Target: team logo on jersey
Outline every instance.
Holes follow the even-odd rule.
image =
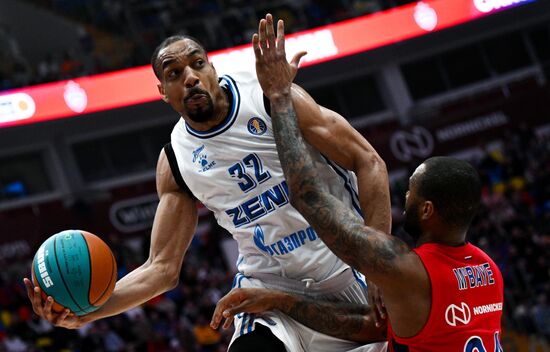
[[[460,306],[452,304],[447,307],[445,314],[445,318],[448,325],[452,326],[456,326],[460,323],[466,325],[470,322],[471,318],[471,314],[470,307],[466,303],[462,302]]]
[[[192,162],[195,163],[201,154],[200,153],[204,150],[205,146],[204,145],[200,146],[200,147],[193,151],[193,155]]]
[[[259,249],[265,252],[267,252],[267,248],[265,246],[264,237],[264,233],[260,225],[256,225],[255,229],[254,230],[254,242]]]
[[[262,135],[267,131],[267,127],[265,122],[261,119],[258,117],[253,117],[248,121],[247,126],[247,128],[250,133],[254,135]]]
[[[208,156],[205,151],[204,152],[205,146],[203,145],[193,151],[193,156],[192,161],[193,163],[197,163],[200,167],[198,171],[200,173],[205,172],[209,170],[216,165],[216,161],[208,161]]]

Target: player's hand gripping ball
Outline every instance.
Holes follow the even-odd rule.
[[[43,301],[51,295],[55,302],[51,310],[59,314],[66,308],[78,316],[84,315],[93,312],[106,302],[113,292],[117,277],[117,266],[113,255],[107,244],[98,237],[88,232],[77,230],[68,230],[56,234],[47,239],[40,247],[35,255],[32,266],[32,278],[34,285],[41,288]]]

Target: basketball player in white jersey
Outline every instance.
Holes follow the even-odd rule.
[[[150,256],[144,264],[117,282],[114,293],[107,303],[97,311],[79,318],[66,312],[56,316],[51,310],[52,300],[41,303],[39,289],[25,279],[34,310],[58,326],[76,328],[88,322],[126,311],[172,288],[177,284],[184,255],[195,231],[197,222],[196,201],[200,201],[213,212],[218,222],[231,233],[238,243],[239,255],[234,287],[255,287],[277,289],[292,293],[300,293],[316,299],[366,303],[365,284],[361,275],[332,254],[305,220],[289,203],[288,189],[278,157],[271,124],[269,105],[253,71],[219,76],[208,60],[206,50],[195,39],[175,35],[159,45],[152,58],[153,69],[160,82],[158,86],[161,96],[181,117],[171,134],[171,142],[161,152],[157,168],[157,187],[160,200],[152,231]],[[319,105],[300,87],[293,86],[292,96],[303,133],[312,148],[316,149],[316,163],[332,193],[357,214],[363,216],[367,224],[388,233],[390,229],[390,203],[387,173],[384,163],[369,143],[338,114]],[[355,348],[355,343],[313,331],[278,311],[258,315],[242,314],[235,318],[235,331],[230,348],[231,352],[254,351],[261,347],[264,351],[346,351]],[[259,34],[262,38],[273,31],[273,18],[269,15],[260,22]],[[371,351],[379,351],[383,346],[373,343]],[[296,61],[305,53],[299,53],[292,61]]]

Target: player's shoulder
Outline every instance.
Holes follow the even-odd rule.
[[[175,187],[169,187],[175,185],[175,181],[171,182],[173,180],[166,150],[166,146],[160,151],[157,163],[156,172],[156,177],[157,189],[159,193],[163,193]]]
[[[176,123],[174,125],[171,132],[171,140],[173,141],[174,139],[178,140],[182,140],[182,134],[184,134],[186,124],[184,119],[181,116]]]
[[[483,261],[484,261],[489,263],[493,270],[500,271],[499,267],[490,255],[486,252],[480,248],[472,244],[470,244],[472,249],[477,255],[480,259],[478,260]]]
[[[266,103],[263,98],[263,92],[257,78],[255,70],[253,71],[238,71],[220,75],[220,85],[230,88],[235,100],[245,104],[246,106],[265,113],[265,105]],[[268,116],[269,112],[267,112]]]
[[[481,258],[490,260],[491,262],[492,260],[488,253],[487,253],[483,250],[475,245],[471,243],[468,243],[467,246],[469,247],[470,251],[474,252],[475,254]]]

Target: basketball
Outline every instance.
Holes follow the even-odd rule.
[[[70,311],[79,316],[93,312],[106,302],[113,292],[117,277],[117,265],[111,250],[105,242],[95,235],[85,231],[77,230],[65,230],[50,237],[40,246],[34,257],[32,265],[32,277],[34,284],[41,288],[43,300],[50,295],[54,300],[53,311],[60,313],[67,307]]]

